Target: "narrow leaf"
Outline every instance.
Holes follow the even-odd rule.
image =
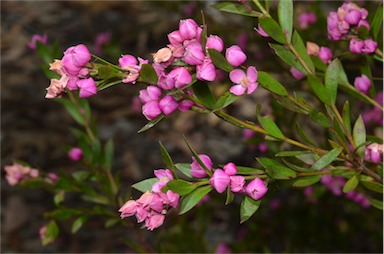
[[[42,243],[44,246],[49,244],[53,242],[57,237],[59,234],[59,229],[55,221],[53,220],[51,220],[47,225],[45,233],[42,240]]]
[[[345,127],[348,132],[348,134],[351,134],[351,128],[350,111],[350,105],[349,101],[346,101],[343,107],[343,114],[342,112],[343,123]]]
[[[225,71],[225,72],[229,72],[233,70],[233,67],[229,63],[225,57],[218,51],[214,49],[208,49],[209,56],[210,56],[212,60],[214,65],[218,68]]]
[[[365,127],[364,122],[361,115],[359,115],[358,119],[357,119],[353,128],[353,139],[355,143],[355,147],[359,147],[358,151],[357,151],[360,157],[360,158],[364,158],[365,150],[365,146],[363,145],[366,141],[366,131]]]
[[[290,66],[294,67],[296,69],[300,72],[304,74],[307,74],[307,72],[304,68],[303,66],[293,53],[288,49],[281,45],[269,43],[270,46],[280,58]]]
[[[312,61],[307,52],[307,51],[306,47],[301,38],[298,32],[295,29],[295,32],[293,34],[292,44],[301,58],[305,63],[307,67],[311,70],[312,73],[315,73],[315,69]]]
[[[328,66],[328,67],[325,74],[325,86],[327,90],[332,104],[335,104],[337,96],[338,83],[339,71],[339,63],[338,59],[334,59]]]
[[[138,82],[143,82],[149,84],[153,84],[153,85],[157,84],[158,80],[158,77],[156,72],[151,64],[143,64],[141,67],[140,71],[140,75],[138,79]]]
[[[105,223],[105,225],[104,223],[105,228],[109,228],[115,225],[120,222],[121,222],[121,219],[119,218],[110,218],[112,219],[108,219]]]
[[[254,11],[248,8],[243,4],[242,3],[228,2],[224,2],[217,4],[212,6],[212,7],[221,11],[230,13],[242,15],[244,16],[259,17],[262,15],[261,13]]]
[[[373,206],[378,209],[383,210],[383,202],[384,201],[371,198],[368,198],[368,200],[371,204]]]
[[[267,73],[265,72],[259,71],[258,74],[258,83],[264,88],[272,92],[273,93],[284,96],[287,96],[288,94],[287,90],[285,89],[283,85]]]
[[[383,18],[383,6],[379,6],[377,9],[373,19],[371,23],[371,30],[373,34],[373,40],[376,41],[377,41],[378,36],[380,32],[381,30],[382,32],[381,26],[382,28]]]
[[[217,99],[215,107],[215,111],[218,110],[220,110],[228,106],[237,100],[241,96],[237,96],[227,91],[224,95],[221,96]]]
[[[342,146],[338,148],[335,148],[326,154],[321,157],[313,164],[311,168],[313,169],[320,170],[326,167],[334,161],[343,150]]]
[[[313,91],[320,100],[327,105],[331,106],[331,100],[325,87],[321,81],[315,76],[311,75],[308,75],[308,80],[309,84]]]
[[[170,169],[172,171],[174,176],[177,177],[177,174],[176,174],[173,161],[170,155],[163,145],[161,141],[159,141],[160,150],[163,160],[169,170]]]
[[[84,224],[89,218],[88,216],[82,216],[78,218],[73,222],[71,230],[72,235],[73,234],[77,232]]]
[[[61,98],[57,100],[62,103],[67,111],[72,117],[75,121],[81,125],[85,124],[84,123],[84,119],[81,114],[79,109],[80,108],[75,105],[69,100],[65,98]]]
[[[355,190],[355,189],[359,183],[359,179],[357,174],[356,174],[348,180],[345,184],[343,188],[343,192],[346,193],[350,192],[354,190]]]
[[[172,180],[167,183],[168,188],[172,191],[177,193],[181,196],[184,196],[196,189],[196,185],[193,184],[187,181],[186,181],[179,179],[177,180]]]
[[[134,184],[131,187],[144,193],[144,192],[149,191],[152,189],[153,184],[157,182],[159,180],[156,178],[149,178]]]
[[[196,82],[193,86],[192,85],[195,96],[198,98],[202,105],[210,109],[212,109],[215,107],[216,101],[212,93],[209,88],[207,83],[203,82]]]
[[[61,202],[63,202],[65,198],[65,192],[66,191],[62,190],[57,193],[56,194],[54,197],[54,203],[57,207]]]
[[[151,128],[161,121],[164,117],[164,115],[160,115],[160,116],[153,120],[149,122],[142,128],[137,132],[140,133],[141,133]]]
[[[267,158],[257,158],[258,162],[265,168],[269,176],[274,179],[291,179],[296,177],[296,172],[280,163],[275,160]]]
[[[280,26],[279,25],[273,18],[269,17],[261,17],[263,18],[259,18],[259,22],[264,31],[271,37],[278,42],[282,44],[287,44],[287,40]]]
[[[261,202],[261,200],[257,200],[257,201],[248,196],[245,196],[241,204],[240,209],[240,223],[242,223],[246,221],[259,209]]]
[[[234,198],[234,194],[231,190],[230,186],[229,184],[226,190],[226,198],[225,205],[226,205],[230,204],[233,200]]]
[[[186,143],[194,158],[196,159],[200,166],[202,166],[207,174],[207,175],[211,176],[212,174],[212,173],[202,161],[198,155],[190,145],[185,137],[184,138],[184,139]]]
[[[179,215],[183,214],[187,212],[197,205],[202,198],[203,198],[213,189],[212,186],[208,185],[209,186],[204,186],[197,189],[196,189],[186,196],[183,199],[181,203],[180,208]]]
[[[186,163],[177,163],[175,164],[174,165],[176,169],[177,169],[186,176],[190,178],[192,178],[192,176],[190,172],[191,171],[191,167],[190,164]]]
[[[242,175],[250,175],[261,174],[265,174],[265,170],[259,169],[248,167],[240,166],[236,166],[237,170],[237,174]]]
[[[316,176],[312,176],[302,177],[296,180],[295,181],[293,184],[294,187],[306,187],[312,185],[316,183],[320,180],[322,176],[320,175],[314,175]]]
[[[267,132],[268,134],[269,135],[275,138],[279,139],[283,139],[284,137],[283,133],[281,131],[274,121],[268,116],[262,117],[260,114],[260,105],[258,105],[257,108],[256,112],[258,121]]]
[[[292,0],[280,0],[278,6],[278,17],[280,25],[289,43],[291,40],[293,25],[293,5]]]
[[[321,112],[317,111],[316,109],[312,109],[312,111],[310,113],[310,118],[315,122],[325,128],[327,128],[331,126],[331,122],[330,124],[329,120],[326,115]]]
[[[360,181],[360,182],[365,188],[375,192],[382,193],[383,193],[383,185],[380,183],[375,182],[371,181]]]
[[[274,155],[277,157],[289,157],[305,154],[312,153],[309,151],[283,151],[282,152],[278,152],[278,153]]]
[[[113,160],[114,148],[113,140],[111,139],[109,139],[105,145],[104,150],[104,169],[109,170],[111,169]]]
[[[318,171],[310,168],[301,167],[291,163],[283,159],[283,161],[287,166],[295,171],[300,172],[313,172]]]

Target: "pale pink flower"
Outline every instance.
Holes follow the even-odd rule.
[[[145,225],[147,228],[148,229],[152,231],[156,228],[157,228],[162,225],[165,219],[165,216],[163,214],[155,213],[155,214],[148,217],[145,221]]]
[[[36,178],[39,176],[39,172],[37,169],[33,169],[27,166],[22,165],[18,163],[13,163],[12,165],[8,165],[4,167],[4,169],[6,173],[5,178],[9,185],[13,186],[19,183],[32,178]]]
[[[317,56],[320,50],[320,49],[319,45],[313,42],[307,41],[306,44],[307,53],[310,55],[314,55]]]
[[[137,210],[138,205],[136,201],[132,200],[128,200],[118,211],[121,212],[121,218],[123,218],[135,215]]]
[[[51,79],[51,82],[49,87],[47,89],[46,87],[47,93],[45,97],[45,98],[49,98],[49,99],[58,97],[60,98],[64,92],[64,88],[60,80],[55,79]]]
[[[230,92],[238,96],[244,94],[246,91],[248,95],[249,94],[253,93],[256,89],[258,85],[257,81],[258,75],[256,68],[252,66],[251,66],[247,68],[247,73],[240,69],[236,69],[231,71],[229,75],[231,81],[235,83],[235,85],[230,88]]]
[[[245,62],[247,58],[245,54],[239,46],[235,45],[232,46],[226,49],[226,53],[225,56],[227,60],[231,65],[236,67],[241,65]]]
[[[155,53],[153,55],[154,62],[166,62],[172,58],[172,54],[173,54],[171,49],[167,47],[165,47],[160,49]]]

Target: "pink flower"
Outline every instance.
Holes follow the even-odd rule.
[[[358,90],[363,93],[367,93],[370,87],[371,87],[371,83],[369,79],[366,75],[363,74],[362,76],[355,78],[354,85],[356,88]]]
[[[215,35],[210,35],[207,39],[206,44],[206,48],[209,49],[214,49],[220,52],[222,52],[224,48],[224,43],[222,39],[219,36]]]
[[[226,55],[225,55],[227,60],[231,65],[236,67],[241,65],[245,62],[247,58],[245,54],[241,49],[239,46],[235,45],[232,46],[226,49]]]
[[[82,67],[83,66],[75,64],[73,55],[71,54],[67,54],[66,56],[65,54],[61,61],[62,66],[66,73],[70,74],[68,75],[72,75],[76,76],[80,71]]]
[[[379,163],[381,160],[382,162],[381,155],[383,154],[384,148],[382,144],[374,143],[372,143],[366,147],[365,156],[365,160],[371,161],[374,163]]]
[[[348,24],[353,25],[357,25],[361,19],[362,16],[360,11],[356,10],[352,10],[345,14],[344,19]]]
[[[111,38],[111,33],[109,32],[102,32],[97,34],[94,45],[95,52],[98,54],[102,53],[102,49],[103,45],[104,45],[110,42]]]
[[[223,169],[225,173],[229,176],[233,176],[237,174],[237,169],[235,164],[231,162],[227,163],[226,165],[224,165]]]
[[[157,193],[155,193],[152,197],[150,204],[149,202],[149,207],[150,209],[159,213],[163,211],[164,207],[164,205],[163,198]]]
[[[97,86],[94,80],[90,76],[90,78],[78,80],[77,84],[80,90],[79,96],[81,97],[79,98],[87,98],[96,94],[97,92]]]
[[[218,193],[223,193],[227,187],[230,183],[230,177],[221,169],[216,169],[210,179],[209,182]]]
[[[162,225],[165,219],[165,216],[161,214],[157,213],[156,214],[149,216],[145,221],[145,225],[147,228],[148,229],[152,231],[156,228],[157,228]]]
[[[167,95],[159,101],[159,104],[158,104],[161,111],[165,115],[169,115],[173,113],[178,107],[178,104],[174,98],[170,95]]]
[[[175,193],[170,190],[169,189],[166,193],[167,200],[164,203],[172,207],[174,207],[174,208],[178,206],[178,204],[180,196],[178,193]]]
[[[323,175],[320,181],[336,196],[340,196],[342,193],[342,189],[345,183],[346,182],[344,178],[340,176],[334,177],[333,177],[330,175]]]
[[[43,225],[45,226],[40,227],[39,232],[40,239],[42,242],[45,238],[46,231],[47,229],[47,225]]]
[[[80,67],[84,66],[90,61],[91,57],[91,55],[88,49],[85,45],[81,44],[79,44],[79,45],[68,48],[64,53],[63,61],[65,57],[68,56],[72,59],[74,65]]]
[[[142,112],[145,117],[149,120],[151,120],[155,119],[159,116],[160,116],[162,112],[159,106],[159,105],[158,101],[153,100],[144,104],[142,108]]]
[[[185,19],[187,20],[180,20],[179,25],[179,32],[182,39],[183,37],[183,40],[188,40],[196,38],[198,25],[194,20],[190,19]]]
[[[232,192],[236,193],[240,192],[244,192],[244,188],[246,181],[245,183],[245,178],[244,176],[234,175],[232,176],[230,176],[230,187]]]
[[[135,57],[131,55],[122,55],[122,57],[118,59],[119,65],[122,69],[128,70],[132,70],[131,69],[136,67],[138,65],[138,61],[137,61],[136,57]]]
[[[48,40],[47,34],[42,35],[36,34],[34,34],[31,39],[31,41],[29,41],[27,45],[30,49],[35,50],[36,50],[37,46],[37,42],[38,42],[44,45],[47,44],[47,40]]]
[[[61,97],[63,92],[64,92],[64,88],[60,80],[55,79],[51,79],[51,82],[49,87],[47,89],[46,87],[47,93],[45,97],[46,98],[50,98],[48,99],[59,97],[59,98]]]
[[[149,207],[148,209],[143,207],[144,206],[138,206],[136,212],[135,217],[136,215],[137,222],[140,223],[146,220],[150,214]]]
[[[368,21],[361,19],[359,22],[357,27],[360,28],[361,26],[365,26],[369,31],[370,29],[370,23],[369,25]]]
[[[204,60],[203,64],[199,65],[196,66],[196,78],[200,80],[211,81],[215,80],[216,76],[216,69],[212,61],[209,57],[206,57]]]
[[[204,169],[194,157],[192,157],[191,170],[190,172],[193,177],[196,178],[203,178],[207,176],[206,172]],[[198,155],[200,159],[206,167],[208,170],[212,170],[212,165],[213,165],[212,161],[209,156],[208,156],[204,154],[200,154]]]
[[[310,55],[314,55],[317,56],[320,50],[320,49],[319,45],[313,42],[307,41],[306,44],[307,53]]]
[[[317,17],[316,17],[315,13],[311,12],[306,12],[299,14],[298,21],[299,28],[303,29],[307,29],[309,26],[317,21]]]
[[[249,196],[255,200],[259,200],[260,199],[265,195],[268,190],[267,186],[265,184],[261,179],[257,178],[255,178],[255,179],[248,183],[248,184],[245,189],[246,192],[248,196]]]
[[[117,211],[121,212],[121,218],[129,217],[135,215],[137,210],[138,205],[136,201],[132,200],[129,200]]]
[[[239,69],[236,69],[231,71],[229,75],[231,81],[235,83],[235,85],[230,88],[230,92],[238,96],[244,94],[246,91],[248,95],[249,94],[253,93],[256,89],[258,85],[257,81],[258,75],[256,68],[252,66],[249,66],[247,70],[247,75],[243,70]]]
[[[170,48],[166,47],[159,49],[153,56],[154,62],[166,62],[172,58],[172,50]]]
[[[83,157],[83,153],[81,149],[77,147],[74,147],[70,149],[68,153],[68,157],[73,161],[78,161]]]
[[[259,28],[254,28],[255,31],[262,36],[268,38],[266,37],[270,37],[263,29],[260,24],[259,22],[258,27]]]
[[[305,74],[304,74],[300,72],[296,69],[293,67],[291,67],[290,70],[290,72],[295,79],[299,80],[305,77]]]
[[[174,31],[168,34],[168,39],[171,45],[175,47],[177,47],[181,45],[184,40],[181,36],[179,30],[175,30],[177,31]]]
[[[161,169],[159,170],[155,170],[154,172],[155,176],[160,180],[154,184],[153,183],[152,190],[153,192],[157,193],[161,192],[161,190],[169,181],[174,179],[174,178],[171,171],[169,169],[163,170],[165,169]]]
[[[162,93],[162,91],[159,87],[155,86],[147,86],[146,89],[140,90],[139,93],[139,97],[142,103],[147,103],[154,100],[156,101],[159,100],[160,97]]]
[[[364,41],[358,40],[360,39],[353,38],[350,40],[349,49],[352,53],[358,54],[362,53],[362,49],[364,46]]]
[[[331,62],[333,56],[332,52],[329,48],[325,47],[320,47],[319,54],[318,52],[318,56],[322,61],[322,62],[327,64]]]
[[[194,104],[194,102],[189,100],[184,100],[180,102],[179,103],[178,109],[182,112],[186,112],[190,110]]]
[[[13,186],[23,181],[27,180],[31,178],[36,178],[39,176],[39,172],[37,169],[33,169],[27,166],[22,165],[18,163],[14,163],[11,165],[5,166],[4,169],[6,173],[6,174],[5,178],[9,185]]]
[[[203,63],[204,61],[205,56],[201,45],[199,42],[194,40],[195,41],[188,42],[185,46],[185,50],[184,54],[183,59],[187,64],[194,65],[199,65]]]
[[[361,50],[362,52],[362,53],[366,54],[370,54],[376,51],[378,45],[377,42],[376,42],[371,39],[366,39],[368,40],[364,40],[364,45]]]
[[[174,69],[167,75],[166,79],[166,83],[168,88],[167,90],[170,90],[174,88],[174,87],[178,88],[182,88],[192,82],[192,77],[188,70],[184,67],[178,67]]]

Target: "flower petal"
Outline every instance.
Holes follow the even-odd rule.
[[[247,89],[240,85],[235,85],[231,87],[229,91],[234,94],[238,96],[243,95],[246,90]]]
[[[243,70],[239,69],[234,69],[236,70],[232,70],[229,75],[231,81],[237,84],[240,84],[241,80],[245,78],[246,76]]]
[[[250,83],[248,86],[247,94],[250,94],[254,92],[258,86],[258,83],[256,82],[254,83]]]
[[[249,68],[248,66],[247,73],[247,79],[251,82],[253,83],[256,82],[256,81],[258,77],[258,73],[255,67],[251,66]]]

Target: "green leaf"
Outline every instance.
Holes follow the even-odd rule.
[[[293,53],[288,49],[281,45],[269,43],[270,46],[280,58],[290,66],[294,67],[296,69],[300,72],[304,74],[307,74],[307,72],[304,68],[303,66]]]
[[[77,232],[84,224],[89,218],[88,216],[82,216],[78,218],[73,222],[71,230],[72,235],[73,234]]]
[[[312,153],[309,151],[281,151],[283,152],[279,152],[274,155],[277,157],[289,157],[305,154]]]
[[[158,77],[156,72],[152,66],[151,64],[144,64],[141,66],[140,75],[138,79],[139,82],[143,82],[149,84],[157,84],[158,80]]]
[[[315,68],[312,61],[307,52],[307,51],[306,47],[301,38],[298,32],[295,30],[293,34],[292,44],[301,58],[305,63],[308,67],[312,73],[315,73]],[[304,74],[308,72],[303,72]]]
[[[288,110],[303,114],[307,114],[307,110],[299,106],[293,102],[291,100],[289,97],[276,97],[275,99],[279,104],[285,108],[290,109]]]
[[[291,179],[296,177],[296,172],[280,163],[275,160],[268,158],[257,158],[258,162],[265,168],[269,176],[274,179]]]
[[[287,161],[283,159],[283,162],[289,167],[295,171],[300,172],[313,172],[318,171],[313,169],[312,169],[298,166]]]
[[[283,85],[267,73],[265,72],[259,71],[258,74],[258,83],[264,88],[273,93],[284,96],[287,96],[288,94],[287,90],[285,89]]]
[[[328,66],[328,67],[325,74],[325,88],[327,89],[330,99],[331,104],[335,104],[337,96],[338,83],[339,73],[339,63],[338,59],[334,59]]]
[[[344,85],[342,86],[349,85],[348,77],[347,76],[344,69],[342,64],[340,60],[339,62],[339,69],[338,67],[339,73],[339,78],[338,76],[339,85]]]
[[[200,201],[203,198],[213,189],[212,186],[208,185],[196,189],[186,196],[185,196],[181,202],[179,214],[183,214],[187,212],[197,205]]]
[[[234,198],[234,194],[231,190],[231,188],[229,184],[226,190],[226,198],[225,205],[226,205],[230,204],[233,200]]]
[[[196,185],[184,180],[179,179],[177,180],[172,180],[167,183],[167,185],[171,191],[178,193],[180,196],[184,196],[195,190],[197,186]]]
[[[382,28],[383,18],[383,6],[379,6],[377,9],[375,14],[371,23],[371,30],[373,34],[373,40],[376,41],[377,41],[378,36],[380,32],[381,30],[382,32],[381,26]]]
[[[72,117],[75,121],[81,125],[84,125],[84,119],[82,116],[78,106],[74,105],[71,101],[65,98],[60,98],[58,101],[62,103],[67,111]]]
[[[109,139],[105,145],[104,148],[104,166],[103,164],[104,169],[109,170],[111,169],[113,160],[114,148],[113,140],[111,139]]]
[[[116,68],[113,68],[113,67],[109,65],[99,64],[95,64],[96,68],[98,72],[98,76],[103,80],[107,80],[113,78],[118,77],[120,73],[119,72]]]
[[[261,106],[259,105],[258,105],[256,110],[257,118],[259,122],[268,134],[269,135],[275,138],[279,139],[283,139],[284,137],[283,133],[281,131],[274,121],[268,116],[262,117],[260,114],[260,110]]]
[[[133,184],[131,187],[144,193],[144,192],[151,191],[153,184],[157,182],[160,179],[156,178],[150,178],[146,179],[137,183]]]
[[[320,170],[326,167],[334,161],[343,150],[342,146],[338,148],[335,148],[333,149],[329,152],[321,157],[313,164],[311,168],[313,169]]]
[[[43,237],[42,242],[43,246],[45,246],[55,241],[59,234],[59,229],[55,221],[51,219],[47,225],[45,233]]]
[[[348,180],[345,184],[343,188],[343,192],[346,193],[350,192],[354,190],[355,190],[355,189],[359,183],[359,181],[358,174],[355,174],[354,176],[349,179]]]
[[[104,225],[106,227],[104,228],[109,228],[115,225],[120,222],[121,222],[121,219],[119,218],[111,218],[107,220]]]
[[[317,69],[321,71],[325,72],[327,68],[327,63],[326,65],[323,61],[322,63],[322,60],[317,56],[312,55],[310,56],[313,63],[315,67],[315,69]]]
[[[372,181],[365,181],[361,180],[360,182],[365,188],[375,192],[382,193],[383,193],[383,185],[380,183],[379,183]]]
[[[108,205],[110,204],[110,200],[107,198],[103,196],[97,195],[99,196],[91,195],[82,195],[81,198],[86,201],[98,204],[104,205]]]
[[[244,16],[259,17],[262,15],[261,13],[254,11],[248,8],[243,4],[242,3],[228,2],[224,2],[217,4],[212,6],[212,7],[221,11],[230,13],[242,15]]]
[[[295,181],[293,184],[294,187],[306,187],[312,185],[316,183],[320,180],[322,176],[320,175],[313,175],[315,176],[310,176],[302,177],[296,180]]]
[[[212,174],[212,173],[203,162],[198,155],[190,145],[185,137],[184,138],[184,139],[189,149],[193,156],[199,164],[200,166],[204,168],[204,169],[207,174],[207,175],[211,176]]]
[[[281,28],[277,22],[274,19],[270,17],[265,16],[261,18],[259,18],[259,22],[264,31],[272,38],[278,42],[282,44],[287,44],[287,40]]]
[[[161,121],[164,117],[164,115],[160,115],[160,116],[153,120],[149,122],[142,128],[138,131],[138,133],[142,133],[142,132],[146,131],[154,126]]]
[[[77,171],[72,173],[72,176],[76,181],[81,182],[88,178],[91,174],[89,171],[85,171],[83,170],[81,171]]]
[[[309,84],[313,91],[320,100],[327,105],[331,106],[331,99],[329,96],[328,92],[323,84],[316,76],[312,75],[308,75],[308,80]]]
[[[278,6],[278,17],[280,25],[283,30],[283,31],[286,36],[288,42],[292,41],[291,40],[293,25],[293,5],[292,0],[280,0]]]
[[[326,115],[321,112],[317,111],[316,109],[312,109],[312,111],[310,113],[310,118],[315,122],[325,128],[327,128],[331,126],[329,120]]]
[[[242,223],[246,221],[259,209],[261,202],[261,200],[255,200],[248,196],[245,196],[241,204],[240,209],[240,223]]]
[[[215,107],[215,111],[220,110],[226,107],[231,104],[239,98],[241,97],[233,94],[228,91],[224,93],[225,94],[221,96],[217,99]]]
[[[211,57],[212,61],[216,67],[220,69],[226,71],[224,72],[229,72],[233,70],[233,69],[232,65],[230,65],[226,58],[218,51],[214,49],[208,49],[209,56]]]
[[[196,82],[193,86],[192,85],[195,96],[198,98],[201,103],[201,104],[207,108],[212,109],[215,107],[216,101],[208,86],[208,84],[204,82]]]
[[[343,107],[343,114],[342,112],[343,123],[345,127],[348,132],[347,134],[351,134],[351,128],[350,111],[350,105],[349,101],[346,101]]]
[[[77,214],[78,214],[78,211],[71,209],[60,208],[53,211],[45,214],[45,216],[46,216],[50,218],[58,219],[59,220],[63,220],[68,219]]]
[[[371,204],[373,206],[378,209],[383,210],[383,201],[371,198],[368,198],[368,200]]]
[[[159,141],[161,155],[162,155],[163,160],[165,163],[168,169],[170,169],[173,173],[174,176],[177,177],[177,174],[176,174],[173,161],[170,155],[163,145],[161,141]]]
[[[174,164],[174,165],[176,169],[177,169],[186,176],[190,178],[192,178],[192,176],[190,172],[191,170],[191,164],[185,163],[178,163]]]
[[[359,147],[358,151],[357,151],[360,157],[360,158],[364,158],[365,152],[365,145],[363,145],[366,141],[366,131],[365,127],[364,122],[361,115],[359,115],[358,119],[357,119],[353,128],[353,138],[355,145],[355,147]]]
[[[54,199],[54,203],[57,207],[61,202],[63,202],[65,198],[65,192],[66,191],[63,190],[59,191],[59,192],[55,194]]]
[[[261,169],[259,169],[248,167],[240,166],[236,166],[237,170],[237,174],[242,175],[250,175],[265,174],[265,171]]]

